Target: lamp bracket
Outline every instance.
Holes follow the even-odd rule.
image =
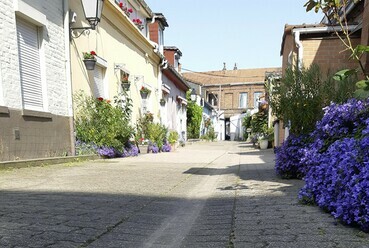
[[[83,34],[89,35],[91,29],[94,30],[94,28],[90,27],[81,27],[79,28],[70,28],[71,37],[74,38],[78,38]],[[77,30],[82,30],[79,32],[77,32]]]

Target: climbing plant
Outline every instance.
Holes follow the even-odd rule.
[[[200,128],[202,120],[202,114],[203,110],[201,106],[197,105],[196,102],[192,102],[190,96],[190,91],[188,91],[186,95],[187,101],[188,99],[187,112],[187,130],[188,138],[199,138],[200,136]]]

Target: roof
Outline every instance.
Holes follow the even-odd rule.
[[[182,55],[182,51],[181,53],[180,49],[175,46],[164,46],[164,50],[171,50],[177,52],[181,57]]]
[[[233,83],[259,83],[264,82],[266,72],[281,71],[281,68],[263,68],[247,69],[231,70],[227,70],[203,72],[199,72],[183,73],[182,75],[187,81],[205,86],[210,85],[223,85]]]
[[[182,75],[177,72],[169,63],[168,66],[166,69],[163,69],[163,73],[175,84],[177,85],[177,87],[185,91],[186,91],[190,88],[186,81],[185,80],[182,76]]]
[[[159,20],[163,27],[169,27],[169,25],[165,16],[161,13],[155,13],[154,12],[153,17],[155,17],[156,20]]]
[[[153,16],[153,12],[152,11],[145,1],[144,0],[140,0],[138,1],[142,6],[146,11],[147,11],[150,16]]]

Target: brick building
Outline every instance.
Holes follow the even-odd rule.
[[[303,66],[307,67],[314,63],[320,67],[324,76],[328,76],[342,69],[351,68],[358,68],[358,64],[353,60],[349,59],[351,52],[347,51],[346,49],[334,32],[334,30],[341,32],[341,26],[327,25],[328,21],[324,18],[320,24],[304,25],[286,25],[284,29],[284,33],[281,46],[282,66],[283,73],[287,67],[296,65],[299,67]],[[345,11],[347,15],[348,24],[347,29],[350,35],[354,47],[359,44],[369,46],[369,1],[365,0],[357,2],[353,1],[349,2]],[[362,58],[362,61],[367,74],[369,71],[369,57],[366,53]],[[279,143],[283,142],[286,136],[281,122],[279,128]]]
[[[230,128],[230,121],[232,116],[233,117],[258,108],[258,101],[265,99],[265,92],[264,81],[266,72],[280,71],[282,68],[269,68],[247,69],[239,69],[235,68],[234,70],[225,70],[205,72],[187,73],[183,73],[183,77],[189,82],[194,85],[199,85],[201,89],[201,96],[204,100],[212,105],[216,109],[220,110],[224,113],[225,123],[224,128]],[[229,130],[225,130],[226,136],[231,132]],[[239,130],[237,133],[241,133]]]

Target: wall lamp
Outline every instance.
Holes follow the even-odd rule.
[[[95,30],[96,26],[97,26],[101,19],[102,11],[104,3],[104,0],[81,0],[85,18],[89,23],[90,27],[80,27],[70,28],[72,37],[76,38],[80,37],[84,32],[89,33],[89,29]],[[73,34],[75,30],[82,30],[80,34],[79,35],[75,35]]]
[[[196,91],[193,87],[190,94],[191,100],[192,101],[194,101],[192,102],[196,101],[197,96]]]

